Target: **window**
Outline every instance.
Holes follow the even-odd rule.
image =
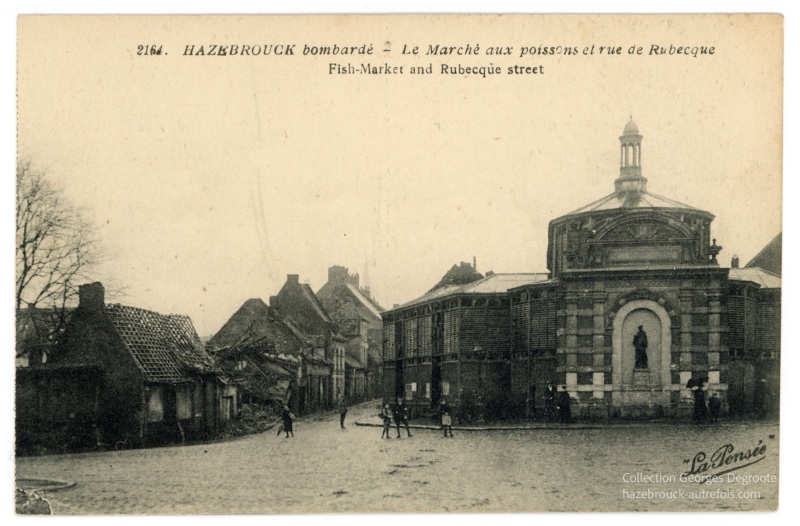
[[[162,392],[160,387],[150,387],[147,398],[147,410],[148,422],[158,422],[163,420],[163,411]]]
[[[430,383],[426,383],[425,392],[425,398],[430,399],[431,397],[431,385]]]
[[[443,381],[441,383],[442,395],[445,396],[449,396],[450,394],[450,386],[449,382]]]

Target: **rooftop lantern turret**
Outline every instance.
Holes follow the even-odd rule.
[[[642,137],[637,126],[633,121],[631,116],[631,119],[624,128],[623,135],[619,137],[620,141],[620,176],[615,181],[615,192],[619,192],[639,194],[647,191],[647,179],[642,176],[641,167],[641,147]]]

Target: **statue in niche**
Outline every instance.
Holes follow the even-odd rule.
[[[635,351],[635,369],[648,369],[648,359],[646,351],[648,344],[647,335],[641,324],[638,328],[638,332],[634,335],[633,344]]]

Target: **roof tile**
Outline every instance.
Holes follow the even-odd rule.
[[[178,315],[165,315],[143,309],[115,304],[109,304],[106,309],[112,324],[127,347],[147,380],[152,382],[177,383],[190,380],[189,372],[210,373],[220,372],[213,360],[204,350],[190,319],[186,316]]]

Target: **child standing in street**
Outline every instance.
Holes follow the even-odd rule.
[[[293,430],[293,421],[295,417],[293,413],[292,414],[288,405],[284,405],[282,415],[283,430],[286,434],[285,438],[289,438],[289,436],[294,437]]]
[[[340,428],[345,430],[345,420],[348,410],[346,401],[343,397],[339,405],[340,421]]]
[[[408,422],[408,409],[402,397],[398,397],[397,402],[393,408],[393,416],[397,431],[397,438],[401,438],[400,429],[401,424],[404,425],[409,438],[413,436],[410,432],[410,428]]]
[[[444,437],[448,437],[448,431],[449,433],[449,437],[453,437],[452,430],[452,412],[450,407],[447,403],[445,399],[442,399],[441,404],[440,410],[441,418],[441,425],[444,433]]]
[[[390,438],[390,429],[392,421],[392,412],[390,404],[386,403],[382,410],[380,415],[383,420],[383,430],[381,438]]]

